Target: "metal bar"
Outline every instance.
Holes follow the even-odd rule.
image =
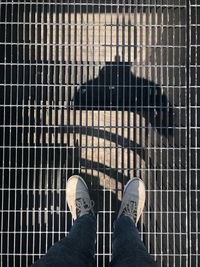
[[[162,16],[162,9],[160,8],[158,12],[158,25],[162,25],[163,25]],[[160,43],[162,43],[162,40],[163,26],[161,26],[159,30],[158,28],[158,38]],[[162,146],[163,142],[162,133],[162,128],[161,126],[160,133],[160,138],[158,139],[159,145],[158,143],[160,149]],[[163,218],[162,213],[161,211],[160,218],[160,230],[162,234],[163,232]],[[163,156],[161,148],[160,150],[160,161],[161,171],[162,173],[163,165]],[[161,68],[160,73],[160,81],[161,87],[163,84],[163,68]],[[161,233],[160,238],[160,251],[163,251],[163,238]],[[162,193],[160,193],[160,210],[162,209],[163,205],[163,200]],[[163,110],[162,103],[162,91],[160,93],[160,99],[159,99],[161,107],[160,106],[160,112],[162,112],[161,110]],[[163,48],[160,49],[161,67],[163,64],[163,57],[162,59],[163,52]],[[159,121],[159,125],[162,125],[162,115],[161,113]],[[161,266],[162,267],[163,265],[163,257],[161,253],[161,260],[160,258]],[[161,174],[160,184],[162,185],[163,183],[163,178]],[[162,88],[160,89],[162,90]],[[157,103],[156,104],[157,106]],[[159,195],[159,192],[158,193]]]
[[[113,2],[111,5],[111,10],[110,25],[111,23],[110,32],[110,64],[111,68],[110,73],[110,88],[114,87],[113,86],[113,71],[112,73],[113,55],[112,51],[113,47],[112,45],[113,43]],[[111,225],[112,219],[112,212],[111,214],[112,208],[112,190],[110,185],[109,200],[109,207],[110,211],[109,218],[109,256],[109,262],[111,261],[112,257],[112,223]],[[111,167],[112,165],[112,144],[111,142],[112,138],[111,134],[112,136],[111,128],[110,131],[110,161],[109,163]],[[110,126],[112,126],[112,106],[110,106],[110,112],[109,110],[110,120]],[[111,186],[111,183],[112,171],[110,167],[110,173],[109,183]],[[110,90],[110,102],[112,102],[112,90]]]
[[[187,15],[186,13],[187,21],[187,30],[186,28],[187,34],[187,42],[186,40],[187,48],[187,56],[186,63],[187,71],[186,75],[187,77],[186,79],[187,91],[187,139],[186,144],[187,142],[187,160],[186,164],[187,172],[187,200],[186,204],[187,210],[187,220],[186,218],[187,236],[187,265],[188,267],[192,266],[191,263],[191,222],[192,224],[191,217],[191,191],[190,193],[191,187],[191,175],[190,171],[191,163],[191,155],[190,157],[191,145],[190,141],[191,139],[191,131],[190,129],[191,125],[191,121],[190,94],[191,75],[190,62],[190,55],[191,35],[191,8],[190,10],[191,1],[189,0],[186,2],[187,8]]]
[[[103,248],[102,253],[103,251],[103,257],[102,262],[104,267],[106,264],[106,258],[105,260],[106,254],[106,234],[105,236],[106,228],[106,218],[105,214],[106,206],[106,196],[105,185],[106,187],[105,180],[106,178],[105,173],[105,169],[106,159],[105,161],[106,153],[104,148],[103,155],[103,179],[104,181],[102,186],[103,194],[103,214],[102,218],[103,230],[103,236],[102,240]],[[105,109],[107,99],[106,90],[106,84],[107,74],[105,66],[104,68],[104,78],[103,85],[104,83],[103,94],[104,94],[103,97],[104,101],[103,106],[103,113],[105,119]],[[105,7],[104,30],[104,39],[105,45],[107,42],[107,38],[108,38],[106,34],[107,30],[107,22],[106,9]],[[106,64],[106,51],[107,45],[104,49],[104,61]],[[104,136],[103,145],[105,148],[105,124],[104,127]]]
[[[117,16],[116,21],[116,72],[117,70],[116,84],[115,84],[117,92],[116,100],[117,106],[119,102],[119,63],[120,59],[119,46],[119,0],[116,2],[118,3],[116,9],[117,9],[116,16]],[[115,155],[115,159],[116,177],[116,195],[118,201],[118,199],[119,192],[118,185],[119,178],[118,167],[118,130],[116,126],[116,130],[115,133],[116,139],[115,144],[116,142]],[[115,116],[116,124],[118,124],[119,117],[118,116],[118,108],[116,105]],[[118,202],[117,200],[116,203],[116,209],[118,209]]]
[[[166,200],[168,203],[169,199],[169,195],[168,193],[169,187],[169,176],[167,173],[167,189],[166,187],[167,191],[167,195]],[[167,205],[167,232],[169,232],[169,208]],[[166,10],[166,18],[168,22],[169,20],[169,13],[167,8]],[[166,165],[169,166],[169,155],[167,151],[167,156]],[[170,247],[169,249],[169,236],[167,236],[167,250],[169,251]],[[166,258],[167,263],[168,267],[170,263],[169,260],[169,255],[167,255],[167,260]],[[166,144],[168,149],[169,146],[168,137],[167,135],[167,139]],[[167,49],[167,64],[169,59],[169,53]],[[167,67],[167,77],[169,74],[169,67]],[[169,33],[167,29],[167,40],[168,40],[169,37]],[[167,96],[168,94],[168,87],[167,89]],[[168,41],[167,42],[167,46],[168,45]],[[169,4],[168,2],[167,4]],[[167,133],[168,135],[168,132]]]
[[[133,112],[134,112],[134,119],[133,117],[134,125],[133,133],[134,149],[134,164],[133,166],[134,170],[134,174],[133,172],[134,177],[137,177],[137,144],[136,140],[137,134],[137,101],[137,80],[136,78],[134,83],[135,91],[135,104]],[[139,36],[138,32],[140,31],[139,27],[138,26],[138,14],[139,12],[138,7],[137,5],[134,11],[134,24],[136,28],[136,31],[134,31],[134,42],[135,46],[134,53],[134,58],[138,60],[138,49],[137,40]],[[138,62],[135,67],[134,65],[134,75],[137,75],[138,69]],[[137,30],[137,34],[136,32]]]
[[[99,194],[100,188],[100,169],[99,165],[100,159],[100,149],[98,149],[97,158],[97,192],[96,190],[97,198],[97,239],[96,252],[97,258],[96,263],[97,261],[97,267],[98,267],[102,264],[98,262],[100,261],[99,260],[100,248],[99,249],[100,243],[100,233],[99,235],[100,229],[100,224],[99,226],[100,220],[99,212],[100,208],[100,192]],[[98,126],[100,125],[100,93],[101,95],[100,88],[100,78],[98,78],[97,90],[98,90],[97,94],[98,100]],[[100,44],[101,39],[100,34],[101,36],[101,28],[100,23],[101,19],[100,10],[100,0],[99,0],[98,7],[98,43]],[[98,46],[98,60],[97,65],[98,63],[98,70],[100,74],[101,67],[100,46]],[[98,142],[97,144],[99,148],[100,146],[100,127],[98,127],[98,133],[97,134]]]

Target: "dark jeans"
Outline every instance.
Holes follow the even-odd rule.
[[[58,242],[48,250],[47,254],[40,259],[34,264],[31,266],[37,267],[41,266],[64,267],[90,267],[94,266],[95,241],[96,237],[96,218],[90,215],[84,215],[76,220],[68,236]],[[126,216],[121,216],[115,223],[113,239],[113,251],[112,260],[109,266],[116,267],[146,267],[144,266],[153,267],[157,267],[157,265],[149,254],[140,238],[137,228],[131,219]]]

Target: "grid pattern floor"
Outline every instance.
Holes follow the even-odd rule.
[[[0,176],[0,266],[28,266],[44,254],[49,247],[68,233],[73,222],[66,203],[65,187],[67,178],[78,173],[84,178],[96,203],[97,223],[96,266],[107,266],[112,254],[112,225],[121,201],[124,186],[131,177],[137,176],[142,178],[146,186],[146,200],[145,209],[138,226],[143,240],[148,250],[160,266],[199,266],[199,216],[200,204],[198,175],[200,168],[199,151],[200,73],[200,6],[197,0],[112,0],[56,0],[20,1],[2,0],[0,4]]]

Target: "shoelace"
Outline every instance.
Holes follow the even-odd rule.
[[[137,206],[135,201],[129,201],[131,202],[127,203],[123,210],[123,214],[130,217],[134,219],[135,223],[136,222],[137,216]]]
[[[94,206],[94,201],[89,199],[85,199],[79,198],[81,199],[76,199],[76,206],[77,214],[79,215],[83,212],[90,212],[91,210],[91,213]]]

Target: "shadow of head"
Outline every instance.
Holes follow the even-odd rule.
[[[117,60],[113,62],[107,62],[104,67],[100,71],[98,77],[88,81],[85,83],[75,92],[73,100],[74,100],[75,109],[100,110],[119,110],[130,111],[139,114],[144,117],[151,126],[151,127],[155,128],[160,132],[165,135],[165,133],[171,134],[171,130],[173,125],[173,112],[172,107],[169,102],[166,95],[162,91],[161,87],[149,80],[135,76],[131,71],[131,67],[130,63],[120,62]]]

